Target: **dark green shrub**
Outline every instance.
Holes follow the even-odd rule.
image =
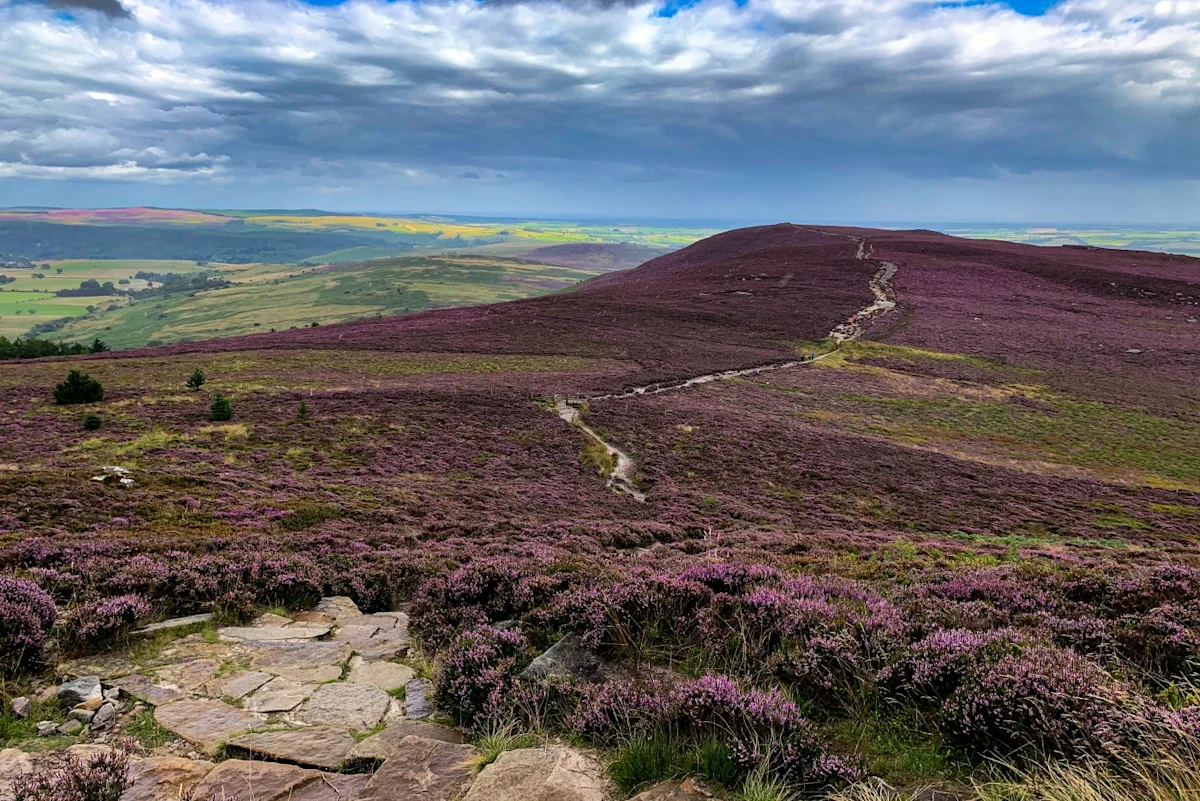
[[[102,385],[88,375],[77,370],[70,370],[65,381],[55,386],[54,397],[57,404],[62,405],[82,404],[99,402],[103,400],[104,392]]]
[[[83,428],[88,431],[95,431],[100,429],[102,425],[102,419],[98,414],[90,413],[84,417],[83,424]]]
[[[90,347],[90,353],[101,353],[109,350],[108,345],[98,338],[96,337]]]
[[[233,413],[232,406],[229,400],[219,392],[214,398],[210,408],[210,419],[214,421],[227,421],[232,419]]]
[[[197,390],[205,383],[206,379],[203,371],[197,368],[186,381],[186,387],[193,390]]]
[[[297,418],[302,420],[306,418],[308,414],[308,407],[306,403],[302,401],[299,406],[297,412]]]

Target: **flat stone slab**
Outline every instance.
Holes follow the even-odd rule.
[[[431,717],[435,710],[431,700],[432,686],[426,679],[414,679],[406,684],[405,705],[406,716],[411,720],[419,720]]]
[[[394,629],[397,625],[398,621],[393,613],[375,613],[340,619],[336,622],[339,628],[344,628],[363,625],[373,626],[377,629],[384,630],[389,630]]]
[[[333,637],[335,641],[344,642],[369,639],[379,630],[378,626],[368,624],[360,625],[338,626],[334,632]]]
[[[345,644],[324,642],[269,642],[245,641],[238,646],[239,650],[250,655],[252,668],[279,675],[281,670],[310,669],[316,667],[338,666],[346,662],[351,656],[352,649]]]
[[[221,666],[220,661],[213,659],[198,659],[157,668],[154,672],[156,677],[160,682],[168,684],[190,692],[195,690],[212,679]]]
[[[257,627],[281,627],[289,625],[294,622],[292,619],[283,616],[268,612],[261,615],[252,622],[250,626]]]
[[[151,681],[148,677],[138,674],[134,674],[114,680],[111,684],[139,700],[158,706],[170,703],[185,698],[185,693],[173,688],[162,687]]]
[[[189,741],[206,753],[213,753],[222,742],[262,726],[266,719],[261,715],[234,707],[221,701],[205,699],[187,699],[157,707],[155,711],[155,721],[162,727]]]
[[[266,684],[274,677],[270,673],[258,671],[246,671],[232,674],[209,682],[210,694],[219,697],[224,697],[237,700],[242,698]]]
[[[191,626],[207,622],[213,618],[213,613],[203,613],[187,616],[174,618],[149,624],[133,632],[141,635]]]
[[[370,779],[368,775],[323,774],[320,779],[307,784],[295,792],[289,797],[288,801],[357,801]]]
[[[96,676],[103,680],[109,680],[138,672],[139,666],[130,661],[116,655],[101,655],[72,660],[61,664],[56,667],[56,675],[76,678],[88,676]]]
[[[129,777],[131,784],[120,797],[120,801],[179,801],[215,767],[214,763],[200,760],[191,760],[174,756],[152,756],[131,762]]]
[[[471,782],[471,769],[468,762],[475,753],[470,745],[459,745],[410,736],[404,738],[393,753],[375,773],[360,796],[358,801],[449,801],[460,798]]]
[[[314,683],[308,684],[297,683],[282,677],[274,677],[251,696],[244,700],[244,708],[250,711],[264,713],[279,713],[293,710],[311,696],[318,686]]]
[[[249,640],[263,642],[297,640],[309,640],[324,636],[332,630],[332,624],[292,624],[287,626],[275,627],[259,626],[245,627],[227,627],[218,629],[217,633],[223,638],[238,641],[244,641]]]
[[[409,651],[411,643],[406,639],[402,641],[394,641],[373,637],[366,639],[360,639],[346,642],[352,649],[354,653],[369,661],[383,660],[406,656]]]
[[[605,768],[599,761],[575,749],[556,746],[552,747],[521,749],[503,752],[496,760],[481,771],[462,801],[611,801],[616,795],[606,776]]]
[[[34,771],[34,762],[32,756],[16,748],[0,750],[0,799],[12,799],[11,789],[14,782],[18,779]]]
[[[224,761],[211,771],[196,787],[194,797],[199,800],[244,799],[251,801],[290,801],[296,792],[312,782],[320,780],[321,775],[318,771],[310,770],[291,765],[233,759]]]
[[[460,732],[437,724],[421,721],[398,721],[389,724],[385,729],[357,743],[348,754],[345,760],[348,765],[361,768],[382,762],[390,757],[406,737],[413,736],[453,744],[462,744],[466,741]]]
[[[307,723],[336,725],[359,730],[369,730],[381,721],[386,713],[392,699],[386,692],[374,686],[357,684],[334,683],[319,686],[296,714],[299,719]]]
[[[411,667],[390,662],[361,662],[354,664],[352,660],[351,668],[346,680],[348,684],[362,684],[374,686],[386,691],[392,691],[406,686],[408,682],[415,678],[415,672]]]
[[[148,665],[155,666],[204,658],[226,661],[230,659],[234,652],[234,646],[229,643],[214,643],[206,642],[200,634],[191,634],[180,639],[161,651],[158,658]]]
[[[234,749],[234,753],[312,768],[334,771],[339,769],[356,742],[349,732],[342,728],[331,726],[314,726],[296,730],[256,733],[234,738],[227,743],[227,748]]]

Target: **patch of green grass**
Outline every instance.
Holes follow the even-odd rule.
[[[219,642],[219,636],[216,631],[216,624],[210,620],[183,627],[165,630],[147,635],[132,637],[117,655],[137,664],[143,664],[156,659],[163,650],[176,641],[191,634],[201,634],[205,642]]]
[[[74,742],[74,738],[57,737],[49,738],[39,738],[36,734],[36,724],[41,721],[61,722],[66,719],[56,699],[40,702],[34,700],[28,718],[19,719],[12,711],[6,699],[0,699],[0,748],[20,747],[26,750],[34,750],[30,747],[48,740],[54,740]]]
[[[156,723],[153,710],[147,709],[132,719],[126,728],[126,734],[136,739],[143,749],[150,750],[159,747],[179,738]]]
[[[828,725],[825,730],[829,738],[843,749],[855,753],[865,761],[870,774],[880,776],[896,786],[917,786],[944,779],[955,774],[957,769],[948,750],[936,735],[923,732],[918,720],[868,715],[863,717],[842,720]]]
[[[639,737],[632,740],[619,749],[608,767],[609,776],[620,791],[629,796],[655,783],[683,776],[688,773],[687,752],[676,742],[667,736]]]
[[[303,530],[340,517],[341,513],[337,508],[321,503],[308,501],[297,503],[291,507],[290,514],[280,519],[279,524],[285,531],[293,532]]]
[[[497,727],[478,738],[474,743],[477,752],[470,762],[474,771],[478,772],[488,765],[492,763],[503,753],[507,751],[536,747],[541,742],[535,734],[515,731],[511,725]]]
[[[761,771],[755,771],[745,781],[737,794],[737,801],[799,801],[801,796],[790,788],[781,779],[771,776]]]

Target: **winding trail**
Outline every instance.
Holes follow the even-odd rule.
[[[830,357],[840,351],[842,343],[859,339],[876,319],[897,307],[892,280],[899,268],[893,262],[871,259],[872,247],[864,238],[850,237],[857,240],[856,260],[875,263],[879,267],[867,284],[876,298],[873,302],[833,328],[827,336],[838,344],[834,349],[809,359],[775,362],[755,367],[704,374],[676,382],[659,382],[637,387],[621,392],[578,398],[554,397],[554,410],[561,419],[578,428],[607,451],[614,464],[607,481],[608,486],[615,491],[631,495],[636,501],[645,502],[647,495],[636,486],[636,464],[631,456],[603,438],[583,421],[581,406],[589,401],[615,400],[680,390],[698,385],[804,365]],[[849,238],[849,234],[833,234]]]

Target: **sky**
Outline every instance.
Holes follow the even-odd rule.
[[[273,208],[524,216],[735,220],[1200,224],[1200,0],[1012,0],[1008,2],[934,2],[924,0],[425,0],[0,0],[0,205]]]

